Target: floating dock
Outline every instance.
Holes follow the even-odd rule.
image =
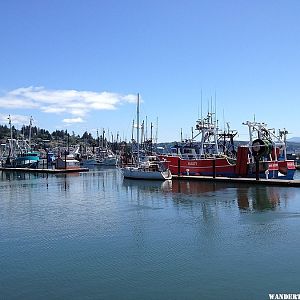
[[[45,169],[37,168],[14,168],[0,167],[0,171],[12,172],[16,172],[35,173],[46,173],[51,174],[66,173],[83,172],[87,172],[90,170],[87,168],[83,168],[57,169],[51,169],[43,168]]]
[[[201,176],[181,175],[172,175],[172,179],[175,180],[187,180],[213,182],[233,183],[240,184],[244,184],[263,185],[268,186],[273,185],[271,186],[293,187],[300,187],[300,180],[291,180],[269,179],[265,179],[261,178],[257,181],[256,178],[240,178],[218,177]]]

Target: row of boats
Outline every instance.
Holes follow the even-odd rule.
[[[171,148],[169,153],[145,155],[140,156],[140,151],[138,146],[136,153],[136,164],[132,166],[123,166],[122,170],[125,178],[146,179],[156,179],[165,180],[169,179],[174,175],[203,176],[214,176],[254,178],[279,179],[292,180],[296,169],[294,160],[287,159],[287,154],[286,137],[288,133],[285,129],[279,131],[276,136],[275,130],[267,127],[267,124],[254,121],[252,122],[248,121],[242,124],[248,126],[249,138],[248,143],[235,146],[234,139],[237,131],[230,131],[229,126],[227,131],[221,132],[218,127],[215,113],[209,112],[205,117],[197,120],[195,129],[197,133],[193,138],[175,145]],[[139,97],[138,95],[137,106],[137,140],[139,140]],[[196,142],[198,135],[200,140]]]
[[[51,165],[56,164],[59,168],[59,160],[66,169],[68,164],[72,167],[80,164],[88,167],[92,165],[119,166],[125,178],[129,178],[153,180],[166,180],[171,179],[173,175],[240,177],[249,178],[254,177],[259,178],[292,180],[296,169],[294,160],[287,159],[286,130],[280,130],[277,135],[274,129],[268,128],[267,124],[254,121],[243,123],[248,127],[249,137],[249,142],[237,145],[234,141],[237,132],[230,130],[229,125],[226,131],[219,131],[215,113],[210,112],[204,117],[197,120],[195,128],[196,133],[192,138],[173,145],[169,150],[162,153],[155,153],[152,147],[146,151],[140,148],[139,123],[139,94],[137,100],[137,108],[136,141],[132,140],[132,145],[130,163],[123,152],[115,153],[106,145],[100,145],[91,151],[87,151],[83,154],[78,146],[70,153],[54,153],[48,150],[44,157],[44,161]],[[8,141],[2,159],[2,167],[18,167],[37,168],[42,160],[39,152],[31,151],[30,142],[13,140],[12,136]]]
[[[86,167],[98,165],[101,166],[118,166],[118,157],[111,149],[107,148],[96,147],[93,154],[85,155],[87,154],[81,154],[78,150],[79,146],[75,147],[75,150],[70,153],[65,150],[61,152],[57,151],[44,151],[43,149],[39,151],[32,151],[29,146],[25,148],[15,147],[13,154],[9,145],[2,144],[0,154],[0,166],[7,168],[31,168],[33,169],[47,166],[47,168],[54,166],[64,165],[65,168],[85,166]],[[9,144],[19,142],[15,140],[9,141]]]

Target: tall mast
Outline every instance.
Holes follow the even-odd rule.
[[[134,121],[133,119],[132,126],[131,139],[132,144],[133,143],[134,137]]]
[[[98,147],[100,147],[100,145],[99,132],[97,128],[97,137]]]
[[[29,137],[28,141],[29,145],[29,150],[31,150],[31,137],[32,123],[33,119],[31,115],[30,119],[29,130]]]
[[[102,148],[104,148],[104,139],[105,131],[103,127],[102,136]]]
[[[137,162],[139,165],[139,92],[137,95]]]
[[[201,121],[203,119],[202,108],[202,100],[203,102],[202,95],[202,88],[201,90]]]
[[[148,119],[146,115],[146,125],[145,136],[145,140],[148,140]]]
[[[155,136],[156,134],[155,139],[155,148],[157,152],[158,135],[158,116],[156,119],[156,129]]]
[[[12,128],[11,121],[11,117],[9,114],[8,121],[9,119],[10,133],[10,154],[12,157],[13,153],[13,142],[12,137],[13,139]]]
[[[150,132],[151,136],[150,138],[151,142],[151,154],[152,156],[153,148],[153,142],[152,133],[153,125],[151,121],[151,127],[150,125],[151,134]]]

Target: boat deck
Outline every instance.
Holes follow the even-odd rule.
[[[220,177],[216,177],[200,176],[176,175],[172,175],[172,179],[175,180],[187,180],[200,181],[219,182],[230,183],[245,184],[266,185],[293,187],[300,187],[300,180],[290,180],[270,179],[264,179],[260,178],[259,180],[256,180],[256,178],[240,178]]]

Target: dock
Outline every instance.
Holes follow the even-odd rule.
[[[4,167],[0,167],[0,171],[11,172],[16,172],[35,173],[44,173],[51,174],[66,173],[83,172],[87,172],[90,170],[87,168],[83,168],[57,169],[51,169],[43,168],[45,169],[39,168],[15,168],[11,167],[11,168]]]
[[[233,183],[238,184],[248,184],[257,185],[272,186],[293,187],[300,187],[300,180],[289,180],[271,179],[267,179],[261,178],[257,181],[256,178],[243,178],[235,177],[237,178],[225,177],[212,177],[206,176],[176,175],[172,175],[172,179],[175,180],[188,180],[192,181],[213,182]]]

